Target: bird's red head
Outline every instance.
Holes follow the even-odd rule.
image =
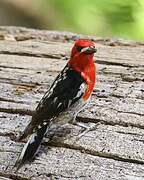
[[[76,41],[72,49],[71,53],[71,57],[68,63],[69,67],[70,67],[80,73],[83,78],[88,85],[88,88],[84,97],[85,100],[88,99],[92,92],[94,87],[96,74],[94,60],[93,61],[94,53],[97,51],[95,47],[95,43],[94,42],[89,40],[80,39]]]
[[[86,68],[84,67],[91,65],[89,64],[94,63],[93,60],[94,53],[97,51],[95,47],[95,43],[93,41],[82,39],[80,39],[76,41],[73,47],[71,52],[71,56],[70,60],[68,64],[75,69],[82,68]]]
[[[93,56],[96,51],[95,47],[95,43],[93,41],[82,39],[80,39],[76,41],[72,49],[71,55],[71,59],[72,58],[80,56],[81,58],[81,56],[88,57],[93,57]]]

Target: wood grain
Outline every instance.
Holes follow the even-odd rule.
[[[144,179],[144,84],[144,43],[112,39],[105,39],[64,32],[45,31],[14,27],[0,27],[0,179],[16,179],[21,180],[28,179],[78,179],[82,180],[89,179],[100,180],[104,179],[121,180],[139,180]],[[47,90],[54,79],[67,62],[65,56],[69,57],[70,50],[76,38],[86,38],[93,39],[96,43],[98,51],[95,57],[95,61],[97,68],[97,83],[94,89],[91,102],[85,110],[78,115],[77,120],[86,123],[91,124],[100,123],[95,130],[91,131],[84,135],[81,139],[77,140],[77,136],[80,132],[82,128],[67,124],[57,132],[52,141],[48,142],[46,137],[43,143],[40,152],[33,162],[26,164],[16,173],[12,168],[25,142],[16,142],[14,136],[19,134],[26,127],[37,104]]]

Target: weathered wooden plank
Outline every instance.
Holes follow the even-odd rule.
[[[14,134],[14,133],[18,133],[19,131],[23,131],[26,125],[30,121],[31,117],[27,115],[12,114],[8,113],[9,114],[1,112],[0,113],[0,134],[1,136],[8,135],[8,136]]]
[[[18,135],[23,130],[30,120],[32,114],[37,104],[56,76],[66,63],[65,55],[68,56],[73,43],[74,42],[70,42],[76,38],[85,36],[71,33],[63,33],[47,31],[38,31],[22,28],[8,27],[10,28],[0,27],[0,121],[0,178],[6,179],[102,179],[109,179],[140,180],[144,178],[144,155],[143,151],[144,147],[143,139],[144,133],[144,55],[144,48],[143,43],[118,40],[105,39],[93,37],[88,37],[95,40],[97,43],[98,52],[95,57],[95,61],[97,66],[97,83],[94,90],[91,102],[87,108],[79,114],[77,120],[90,124],[100,122],[102,123],[96,129],[84,135],[80,140],[75,140],[81,129],[77,126],[67,125],[59,130],[51,142],[47,142],[47,137],[41,147],[42,153],[30,164],[26,164],[16,173],[12,169],[17,157],[25,142],[16,142],[14,135]]]
[[[1,26],[0,29],[0,39],[2,40],[19,41],[23,41],[31,39],[34,40],[50,41],[55,42],[66,42],[73,41],[79,38],[85,38],[93,40],[101,44],[103,44],[109,46],[128,46],[130,47],[143,46],[144,44],[143,42],[137,42],[129,40],[108,38],[104,38],[93,36],[88,36],[74,33],[68,32],[51,31],[45,30],[40,30],[30,29],[22,27],[15,27],[9,26],[11,27],[5,26]]]
[[[1,41],[0,44],[0,54],[10,54],[22,56],[29,56],[40,57],[59,58],[66,56],[64,55],[69,55],[69,51],[72,46],[71,42],[66,44],[58,43],[54,43],[48,42],[46,43],[29,41],[19,42],[15,41],[13,42]],[[97,43],[97,47],[98,51],[96,55],[97,59],[97,62],[105,64],[109,64],[125,66],[129,67],[134,66],[144,66],[144,60],[143,62],[144,56],[143,47],[139,46],[140,47],[116,47],[118,48],[105,46],[98,44]],[[134,57],[138,60],[137,61],[133,60],[133,56]]]
[[[59,59],[43,58],[28,57],[26,56],[23,57],[15,55],[6,55],[0,54],[1,61],[0,62],[0,68],[2,72],[8,71],[10,72],[15,71],[12,69],[15,69],[16,73],[24,73],[28,75],[29,73],[32,74],[37,74],[38,72],[43,73],[51,72],[57,72],[61,70],[64,66],[66,64],[66,60],[62,59],[64,58]],[[104,64],[104,65],[97,63],[97,71],[101,74],[106,75],[104,76],[111,75],[115,76],[119,75],[125,81],[131,82],[134,81],[139,81],[139,80],[143,81],[143,77],[144,73],[143,71],[143,67],[133,68],[131,66],[131,68],[115,65],[108,65]],[[126,75],[127,77],[129,76],[129,80],[128,78],[126,79]],[[21,61],[21,63],[18,62]],[[132,79],[130,79],[131,76]],[[26,72],[27,70],[27,74]]]
[[[53,142],[55,146],[68,147],[73,149],[77,149],[87,151],[91,154],[94,154],[102,157],[106,157],[123,161],[132,162],[142,164],[144,164],[144,157],[143,150],[144,146],[143,141],[144,130],[143,129],[127,127],[115,126],[107,125],[103,124],[98,126],[95,131],[92,131],[88,133],[79,140],[76,141],[77,136],[80,132],[80,128],[78,127],[68,125],[63,129],[58,131],[58,135],[61,138],[57,138],[59,137],[54,138]],[[11,137],[14,133],[18,134],[19,131],[24,129],[25,125],[29,123],[30,117],[28,116],[21,116],[2,113],[1,112],[1,117],[0,130],[1,134],[0,135],[6,136],[7,135]],[[68,135],[64,134],[65,130],[64,129],[68,129],[72,131]],[[8,148],[3,147],[3,151]],[[63,134],[64,138],[63,140],[62,136]],[[6,145],[9,144],[7,141]],[[128,150],[131,149],[131,151]]]
[[[106,98],[97,98],[97,100],[95,100],[94,96],[92,96],[92,100],[87,109],[80,113],[78,117],[82,117],[80,119],[84,118],[83,119],[82,121],[99,121],[104,122],[110,124],[120,124],[124,126],[131,125],[143,128],[144,124],[143,120],[144,114],[144,105],[143,100],[138,99],[136,103],[135,100],[137,99],[126,98],[124,101],[123,99],[119,100],[119,99],[114,97]],[[32,97],[28,93],[29,102],[28,99],[25,103],[25,100],[19,101],[11,102],[11,99],[3,99],[6,101],[0,101],[0,110],[6,112],[14,113],[31,114],[31,113],[35,108],[37,104],[37,102],[42,96],[42,94],[37,97],[35,101],[31,101]]]
[[[143,72],[141,67],[139,72],[135,67],[132,76],[138,79],[137,80],[128,82],[123,81],[123,77],[121,77],[121,71],[123,71],[123,75],[127,76],[130,72],[126,67],[119,66],[119,68],[116,66],[106,66],[98,64],[97,71],[98,75],[97,76],[98,81],[95,88],[95,93],[98,97],[96,101],[91,105],[91,109],[89,114],[89,110],[84,114],[85,118],[90,117],[93,119],[99,119],[106,122],[113,123],[120,123],[124,125],[129,125],[127,124],[138,126],[143,126],[143,121],[141,116],[142,112],[135,114],[128,114],[128,111],[123,111],[120,109],[115,110],[110,106],[109,108],[108,103],[115,107],[115,101],[118,109],[118,105],[119,99],[117,98],[121,98],[122,106],[124,110],[128,103],[128,107],[133,110],[136,99],[132,100],[128,97],[143,99],[144,94],[142,90],[143,90],[143,82],[139,77],[139,81],[136,73],[135,72],[135,68],[141,75],[141,79],[143,76]],[[43,96],[40,94],[44,93],[49,86],[56,75],[60,69],[57,69],[57,66],[53,67],[56,70],[49,68],[48,63],[52,59],[45,59],[45,63],[49,70],[44,71],[40,74],[35,71],[35,63],[34,66],[34,70],[32,65],[28,65],[33,70],[29,70],[27,75],[27,70],[23,69],[29,63],[26,62],[30,61],[33,65],[34,57],[25,57],[25,61],[23,61],[22,65],[22,69],[17,69],[14,74],[15,69],[11,68],[4,68],[0,71],[1,79],[2,77],[6,83],[6,80],[12,83],[7,85],[5,84],[1,84],[1,100],[9,102],[1,102],[1,109],[6,109],[6,113],[10,106],[12,110],[18,108],[17,102],[19,102],[28,104],[32,107],[36,107],[33,105]],[[6,64],[13,59],[14,64],[13,66],[19,65],[18,62],[19,58],[16,56],[7,56],[8,61]],[[55,60],[55,63],[59,66],[63,67],[66,61]],[[42,58],[37,58],[38,67],[42,68],[41,64]],[[143,103],[141,103],[140,108],[137,106],[139,110],[143,109]],[[128,98],[128,102],[124,103],[123,98]],[[40,88],[40,84],[47,84],[46,86]],[[19,107],[20,111],[15,110],[12,112],[23,112]],[[11,102],[13,98],[15,95],[15,103]],[[104,101],[106,107],[101,107],[100,103],[104,105]],[[5,56],[1,59],[5,59],[6,54]],[[28,106],[25,110],[30,108]],[[117,113],[121,115],[117,116]],[[7,90],[7,86],[9,87]],[[32,92],[37,91],[34,93]],[[135,113],[135,111],[132,112]]]
[[[4,54],[24,56],[44,57],[55,58],[57,59],[63,57],[66,50],[69,50],[72,45],[72,44],[67,43],[67,46],[65,43],[64,47],[63,44],[59,42],[60,43],[49,42],[43,43],[45,42],[36,41],[34,42],[30,40],[31,41],[25,41],[21,42],[15,41],[1,41],[0,44],[0,54]],[[60,47],[62,47],[63,45],[63,48]]]
[[[14,170],[10,169],[13,167],[13,162],[16,160],[17,154],[20,150],[21,143],[15,143],[7,138],[10,144],[7,144],[6,139],[2,137],[3,144],[5,149],[1,149],[0,155],[3,166],[3,173],[8,173],[14,176],[22,177],[30,179],[48,179],[49,177],[65,179],[102,179],[106,178],[107,179],[122,179],[120,180],[127,179],[128,174],[132,177],[143,176],[144,174],[144,166],[139,164],[135,164],[135,167],[132,163],[119,161],[112,159],[103,158],[94,155],[88,154],[83,150],[75,149],[71,149],[63,147],[42,147],[42,152],[35,160],[32,164],[27,164],[20,169],[15,176]],[[11,161],[4,161],[7,159],[11,159]],[[8,150],[7,148],[8,145]]]
[[[96,87],[97,88],[100,86],[109,85],[114,86],[112,87],[116,89],[115,90],[112,95],[119,96],[125,96],[126,93],[129,96],[131,96],[133,90],[139,91],[140,94],[143,95],[143,69],[141,68],[129,68],[118,66],[120,67],[114,66],[109,66],[97,64],[97,74],[98,72],[97,78],[97,82],[98,80]],[[37,59],[37,63],[36,67],[39,68],[39,71],[35,71],[35,66],[33,67],[34,58],[25,57],[25,61],[21,64],[21,68],[27,68],[24,66],[29,66],[34,69],[34,70],[21,69],[6,68],[1,68],[0,74],[1,76],[1,82],[5,81],[9,82],[8,81],[13,83],[16,79],[20,82],[25,82],[41,84],[42,83],[48,83],[49,85],[49,81],[52,81],[58,72],[56,71],[60,71],[65,64],[66,62],[61,61],[59,60],[55,60],[53,64],[53,61],[54,60],[48,59],[44,59],[45,64],[46,69],[48,70],[42,70],[43,66],[41,62],[43,59]],[[20,63],[19,65],[18,62],[19,58],[20,57],[14,56],[7,56],[8,62],[5,62],[5,55],[1,60],[8,65],[10,61],[12,65],[12,60],[14,60],[13,68],[17,66],[17,63],[19,67],[20,68]],[[28,61],[30,61],[32,65],[29,65]],[[56,68],[58,67],[54,64],[59,65],[57,66],[61,68]],[[108,89],[104,87],[104,91],[105,89],[107,90]]]

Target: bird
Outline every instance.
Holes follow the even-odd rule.
[[[66,65],[55,79],[52,84],[48,90],[44,95],[38,104],[29,124],[27,126],[22,134],[20,135],[19,140],[20,141],[24,139],[28,136],[30,137],[27,142],[24,146],[14,166],[18,169],[26,162],[34,158],[37,153],[43,138],[46,134],[51,125],[57,122],[63,122],[67,123],[71,122],[73,124],[77,124],[83,127],[84,126],[76,121],[76,117],[79,112],[85,108],[91,97],[96,81],[96,69],[94,61],[94,54],[97,50],[95,44],[92,40],[84,39],[79,39],[75,41],[75,42],[72,48],[70,57]]]

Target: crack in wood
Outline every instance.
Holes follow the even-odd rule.
[[[11,102],[21,104],[27,104],[27,102],[25,101],[20,101],[8,98],[4,98],[0,97],[0,101],[9,102]]]
[[[130,135],[135,136],[139,136],[143,137],[144,135],[144,134],[133,133],[127,132],[116,131],[117,133]]]
[[[29,109],[26,110],[21,108],[16,108],[18,109],[14,108],[4,108],[0,107],[0,112],[4,112],[14,114],[27,115],[28,115],[32,116],[34,112],[35,111],[33,111]]]
[[[35,87],[42,85],[40,83],[36,82],[35,83],[29,82],[30,83],[22,81],[18,81],[14,79],[4,78],[0,78],[0,83],[4,83],[7,84],[5,83],[9,84],[23,86],[34,88],[37,88]]]
[[[116,66],[129,67],[129,68],[132,67],[144,67],[143,65],[135,65],[126,63],[112,62],[111,60],[111,62],[103,60],[96,60],[97,65],[98,64],[111,65]]]
[[[13,173],[8,172],[10,173],[6,173],[0,172],[0,176],[2,177],[9,178],[13,180],[30,180],[30,178],[22,177],[24,176],[17,175]]]
[[[130,112],[126,111],[122,111],[112,108],[111,109],[118,112],[119,113],[131,114],[135,115],[144,116],[144,114],[142,113],[133,112],[129,111]]]
[[[21,56],[25,57],[24,56],[32,57],[36,57],[40,58],[38,57],[42,58],[40,57],[47,58],[55,59],[59,59],[65,56],[61,54],[58,55],[44,54],[43,53],[39,54],[34,53],[22,52],[16,52],[4,51],[0,51],[0,54],[13,55]]]

